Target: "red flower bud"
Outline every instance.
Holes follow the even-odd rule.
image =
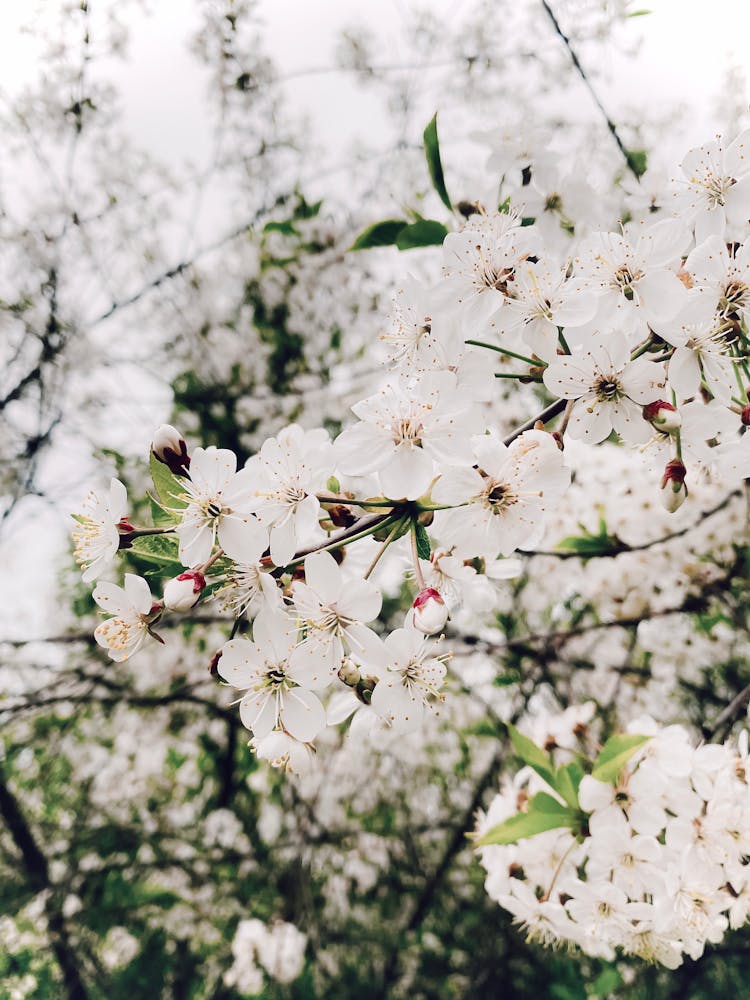
[[[159,427],[155,433],[151,445],[152,451],[157,460],[166,465],[176,475],[189,476],[190,458],[187,451],[186,443],[177,429],[170,425],[164,424]]]
[[[676,407],[672,404],[662,400],[657,400],[644,406],[642,412],[644,420],[651,423],[656,429],[666,433],[671,433],[679,429],[681,425],[681,417]]]
[[[417,629],[427,635],[434,634],[443,628],[448,618],[448,609],[439,592],[433,588],[425,588],[417,596],[413,604],[413,623]]]

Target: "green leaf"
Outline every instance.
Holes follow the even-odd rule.
[[[540,776],[553,790],[557,790],[555,785],[556,777],[555,767],[550,754],[540,748],[512,725],[508,725],[508,731],[513,746],[518,756]]]
[[[443,170],[441,161],[437,128],[437,111],[424,130],[423,137],[425,154],[428,168],[433,185],[441,200],[448,209],[452,211],[452,204],[445,185]]]
[[[650,15],[654,12],[649,9],[639,9],[634,11],[627,13],[627,18],[632,18]]]
[[[263,233],[278,232],[284,235],[300,235],[299,230],[295,228],[292,220],[286,220],[282,221],[271,221],[265,224],[263,228]]]
[[[531,798],[527,811],[518,814],[492,828],[477,841],[475,846],[504,845],[556,828],[574,828],[581,817],[578,812],[563,805],[546,793],[540,792]]]
[[[597,533],[590,532],[581,523],[582,534],[578,536],[568,536],[556,544],[557,549],[574,553],[585,560],[592,558],[615,555],[628,549],[627,545],[621,541],[617,535],[609,533],[605,519],[600,516]]]
[[[414,529],[417,552],[420,559],[429,561],[431,553],[431,545],[428,534],[424,526],[417,522],[414,522]]]
[[[179,518],[169,511],[164,508],[151,494],[148,494],[152,517],[153,522],[155,527],[167,527],[178,523]]]
[[[179,567],[180,572],[183,568],[178,553],[179,544],[176,535],[154,535],[141,537],[134,540],[130,549],[138,558],[162,566],[167,565]]]
[[[395,245],[399,234],[409,224],[404,220],[395,220],[391,219],[375,223],[363,231],[356,239],[350,249],[355,250],[360,250],[391,245]]]
[[[590,998],[598,997],[606,998],[622,984],[622,977],[619,969],[615,965],[605,966],[590,986]]]
[[[424,219],[401,228],[396,240],[396,246],[403,251],[409,249],[428,246],[441,245],[448,234],[448,230],[441,222],[434,220]]]
[[[607,741],[594,762],[592,773],[592,777],[600,781],[615,784],[624,766],[641,746],[651,738],[650,736],[635,734],[620,734],[612,737]]]
[[[626,153],[628,163],[632,171],[640,178],[646,172],[648,165],[648,159],[647,152],[643,150],[631,150]]]
[[[558,769],[555,776],[555,783],[553,787],[569,806],[575,809],[579,809],[578,792],[578,788],[584,775],[583,769],[577,761],[575,761]]]
[[[160,502],[168,509],[173,508],[184,509],[187,505],[187,501],[183,499],[184,487],[182,483],[169,469],[166,465],[158,460],[151,451],[149,462],[149,467],[156,492]]]

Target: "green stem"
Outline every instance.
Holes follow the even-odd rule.
[[[354,498],[341,497],[322,494],[315,494],[320,503],[337,504],[348,506],[374,507],[393,508],[395,505],[393,501],[387,500],[365,500]]]
[[[541,378],[522,373],[519,374],[515,373],[495,373],[494,377],[502,379],[523,379],[532,382],[541,382]]]
[[[519,360],[534,367],[542,365],[546,365],[546,363],[540,360],[536,361],[528,357],[501,346],[492,345],[482,341],[474,340],[466,340],[465,344],[481,347]]]
[[[367,580],[386,550],[395,539],[399,530],[403,527],[404,519],[402,518],[395,522],[392,529],[375,554],[370,564],[364,574],[363,579]]]
[[[646,341],[634,350],[631,354],[631,361],[636,359],[645,353],[651,346],[653,341],[650,336]]]
[[[569,346],[563,333],[562,328],[558,328],[558,338],[560,343],[564,350],[568,354],[572,354]]]
[[[393,518],[389,515],[377,515],[374,520],[361,529],[353,531],[349,529],[336,538],[330,540],[326,543],[302,552],[283,567],[278,568],[282,572],[303,562],[307,555],[320,551],[326,551],[344,546],[372,534],[377,530],[392,523]]]

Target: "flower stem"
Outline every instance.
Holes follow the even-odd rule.
[[[509,356],[535,367],[541,365],[546,363],[540,360],[536,361],[528,357],[504,347],[490,344],[482,341],[470,339],[463,342],[466,344],[480,347],[502,354]]]
[[[366,581],[389,546],[395,539],[398,532],[402,527],[404,522],[403,519],[398,519],[394,524],[391,531],[378,549],[363,576]]]

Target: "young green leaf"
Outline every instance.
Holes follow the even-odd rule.
[[[166,576],[173,576],[183,572],[184,568],[178,557],[178,538],[174,535],[156,535],[135,538],[129,551],[139,560],[150,564],[158,568],[159,575]]]
[[[592,777],[600,781],[615,784],[624,766],[641,746],[651,738],[650,736],[635,734],[620,734],[612,737],[607,741],[594,762],[592,773]]]
[[[420,559],[429,561],[431,552],[431,545],[428,534],[423,525],[415,521],[414,528],[417,553]]]
[[[646,172],[648,165],[648,161],[647,152],[643,150],[629,150],[626,155],[631,170],[640,178]]]
[[[155,527],[167,527],[178,523],[179,518],[169,511],[164,508],[154,497],[148,494],[152,518]]]
[[[405,250],[420,247],[441,245],[448,233],[448,229],[439,221],[427,219],[423,219],[417,222],[404,226],[399,233],[395,242],[399,250]]]
[[[540,748],[513,726],[509,724],[508,731],[512,744],[518,756],[540,776],[553,790],[557,791],[556,784],[556,771],[551,756],[545,751]]]
[[[578,793],[578,789],[581,780],[584,775],[584,771],[578,762],[575,761],[558,769],[555,776],[555,783],[553,787],[569,806],[575,809],[579,808]]]
[[[425,154],[430,175],[433,185],[441,200],[448,209],[452,211],[452,204],[445,185],[443,170],[441,161],[437,128],[437,111],[424,130],[423,135]]]
[[[535,794],[529,802],[528,810],[511,817],[491,829],[475,842],[475,846],[504,845],[556,828],[574,828],[581,816],[578,812],[563,805],[544,792]]]
[[[184,498],[184,488],[181,482],[169,469],[166,465],[158,460],[152,452],[149,459],[149,467],[156,492],[160,502],[168,509],[175,508],[181,509],[187,506],[187,502]]]
[[[385,246],[395,245],[399,234],[409,224],[403,220],[386,220],[372,224],[356,238],[350,249],[359,250]]]
[[[591,558],[615,555],[627,550],[628,546],[620,540],[617,535],[609,533],[606,521],[600,516],[597,533],[590,532],[581,524],[582,534],[578,536],[568,536],[557,543],[556,548],[560,550],[567,551],[575,554],[585,561]]]

